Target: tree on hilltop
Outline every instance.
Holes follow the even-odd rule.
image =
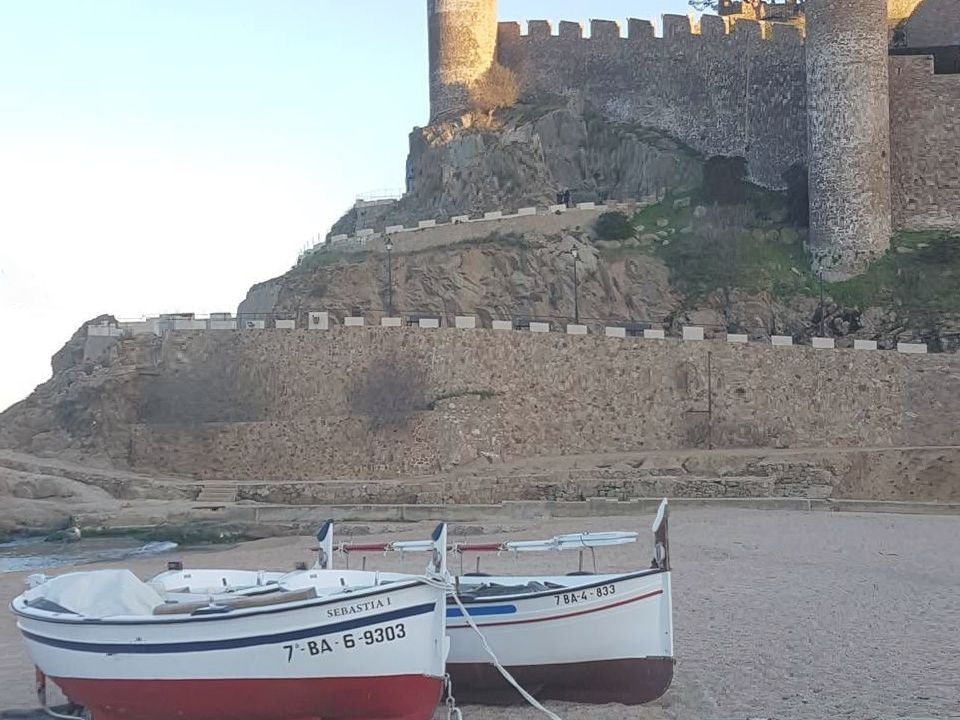
[[[519,83],[516,76],[512,71],[498,63],[494,63],[470,88],[469,97],[471,106],[475,111],[487,113],[491,117],[497,110],[513,106],[517,103],[519,96]]]

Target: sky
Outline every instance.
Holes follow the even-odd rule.
[[[428,119],[426,2],[419,0],[0,0],[0,316],[6,324],[0,355],[0,410],[20,399],[50,376],[49,358],[84,321],[106,312],[126,320],[166,312],[233,312],[251,285],[281,274],[294,265],[299,251],[325,233],[359,195],[398,191],[403,185],[408,132]],[[499,0],[501,20],[658,18],[663,13],[688,13],[687,0]]]

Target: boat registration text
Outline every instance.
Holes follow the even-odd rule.
[[[286,644],[281,647],[286,653],[288,663],[292,662],[299,652],[304,656],[315,656],[333,652],[339,648],[350,650],[360,646],[368,646],[402,639],[406,637],[406,630],[403,622],[390,626],[373,628],[360,633],[347,633],[342,635],[337,639],[324,639]]]
[[[616,585],[605,585],[592,588],[566,593],[559,594],[555,596],[556,606],[569,605],[604,598],[616,594]]]

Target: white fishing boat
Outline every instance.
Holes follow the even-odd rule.
[[[583,571],[583,556],[600,548],[638,542],[637,532],[587,533],[558,536],[549,540],[453,545],[449,549],[460,556],[477,553],[517,554],[576,551],[580,559],[579,570],[570,575],[488,576],[473,572],[456,577],[456,597],[448,601],[447,630],[452,643],[447,665],[458,700],[486,703],[514,702],[522,699],[496,666],[504,667],[534,697],[589,703],[641,704],[657,699],[670,687],[674,669],[670,557],[668,535],[668,504],[663,500],[653,525],[654,557],[651,567],[624,573],[600,573]],[[339,550],[345,553],[392,551],[406,553],[429,549],[419,542],[398,542],[379,545],[340,545]],[[329,545],[322,553],[332,556]]]
[[[449,643],[445,635],[445,597],[449,583],[445,569],[446,529],[442,524],[427,544],[435,550],[426,575],[386,578],[374,572],[328,570],[309,581],[303,573],[291,573],[289,584],[283,574],[237,571],[170,571],[145,584],[127,570],[113,570],[73,573],[53,578],[34,577],[33,586],[11,604],[30,655],[38,669],[40,699],[46,708],[45,678],[56,683],[71,702],[86,709],[93,720],[351,720],[426,720],[432,716],[443,690],[444,666]]]

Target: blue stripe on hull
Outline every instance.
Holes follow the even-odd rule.
[[[112,655],[137,654],[164,654],[202,652],[251,647],[288,642],[349,631],[368,626],[418,616],[435,611],[435,604],[429,603],[384,613],[369,617],[317,627],[269,635],[219,640],[155,644],[122,644],[92,643],[58,639],[45,637],[25,630],[20,630],[25,638],[49,646],[73,651]]]
[[[504,615],[511,615],[516,613],[517,609],[515,605],[505,605],[501,606],[479,606],[466,608],[471,617],[495,616]],[[448,608],[446,617],[450,619],[465,617],[463,613],[458,607]]]

